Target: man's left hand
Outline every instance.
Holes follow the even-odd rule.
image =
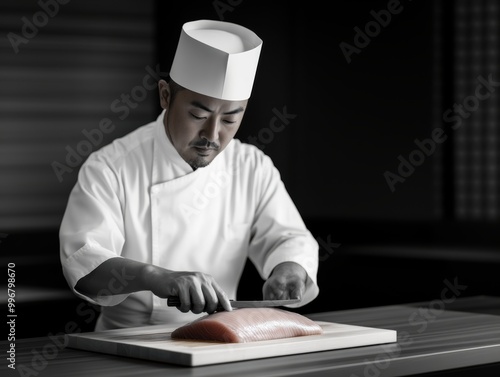
[[[302,298],[305,289],[307,274],[303,267],[296,263],[292,262],[284,262],[275,267],[269,278],[265,281],[263,288],[263,300],[282,300]]]

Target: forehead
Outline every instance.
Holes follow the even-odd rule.
[[[248,100],[237,101],[233,101],[223,100],[212,97],[207,96],[187,89],[183,89],[177,93],[174,103],[176,103],[180,106],[188,106],[208,109],[213,112],[230,112],[235,110],[241,108],[245,109],[248,102]]]

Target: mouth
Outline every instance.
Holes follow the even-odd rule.
[[[211,148],[201,147],[196,147],[195,145],[194,149],[195,149],[197,154],[200,156],[204,157],[208,157],[215,149]]]

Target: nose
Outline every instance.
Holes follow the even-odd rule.
[[[217,119],[214,117],[209,117],[205,123],[201,131],[200,132],[200,137],[210,142],[215,142],[218,140],[219,136],[219,127]]]

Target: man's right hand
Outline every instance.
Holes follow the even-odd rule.
[[[172,271],[156,266],[120,257],[115,257],[107,260],[77,282],[75,289],[81,293],[90,297],[102,296],[104,292],[115,294],[124,294],[142,291],[150,291],[158,297],[165,298],[177,296],[181,303],[178,309],[183,312],[191,311],[196,314],[204,312],[213,313],[219,304],[227,311],[231,311],[231,306],[228,297],[212,276],[199,272],[180,272]],[[125,285],[113,290],[107,288],[112,287],[116,279],[116,270],[128,278]]]
[[[232,311],[228,296],[226,294],[211,275],[205,274],[200,272],[182,271],[172,271],[156,266],[152,266],[145,269],[145,280],[153,294],[164,299],[173,296],[177,296],[180,301],[180,305],[176,308],[185,313],[191,311],[196,314],[204,312],[211,313],[215,312],[219,304],[227,311]]]

